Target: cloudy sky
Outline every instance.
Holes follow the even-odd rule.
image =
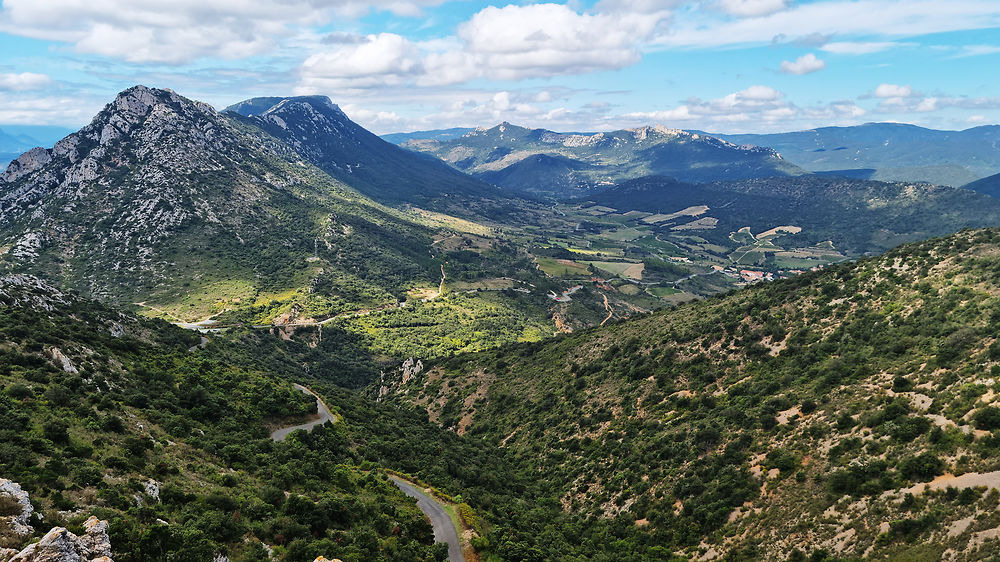
[[[459,126],[488,126],[503,121],[564,131],[603,130],[654,123],[717,132],[769,132],[879,121],[903,121],[931,127],[959,129],[1000,122],[1000,2],[993,0],[612,0],[512,4],[433,0],[0,0],[0,124],[84,125],[117,92],[136,83],[169,88],[220,107],[256,95],[327,94],[358,122],[379,133]]]

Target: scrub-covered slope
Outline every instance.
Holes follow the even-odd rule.
[[[537,480],[539,505],[552,506],[552,517],[564,512],[608,518],[620,529],[622,559],[649,554],[648,543],[696,558],[709,552],[744,559],[778,559],[819,549],[837,557],[895,556],[899,559],[980,559],[996,551],[1000,522],[995,515],[1000,495],[1000,403],[996,379],[1000,374],[1000,230],[977,230],[901,247],[885,255],[747,289],[543,343],[510,345],[497,351],[443,361],[398,388],[398,398],[425,406],[432,420],[465,434],[483,437],[507,453],[510,465]],[[555,527],[519,535],[517,544],[494,545],[501,556],[516,548],[533,548],[552,558],[546,546],[572,540]]]

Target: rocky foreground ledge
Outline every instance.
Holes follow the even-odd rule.
[[[83,535],[78,536],[63,527],[54,527],[37,542],[30,545],[19,552],[12,549],[0,549],[0,562],[112,562],[110,541],[108,535],[108,522],[92,516],[83,524],[86,530]]]

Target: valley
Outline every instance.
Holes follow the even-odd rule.
[[[105,522],[116,560],[405,560],[727,560],[980,559],[992,552],[1000,535],[996,450],[1000,420],[997,317],[1000,200],[970,188],[806,173],[774,152],[662,126],[575,135],[509,125],[403,140],[422,154],[391,145],[353,122],[326,96],[252,98],[221,111],[168,90],[137,86],[121,92],[89,125],[45,148],[18,155],[0,177],[0,471],[30,497],[34,512],[27,534],[0,531],[0,561],[55,526],[84,535],[91,515]],[[21,512],[0,500],[0,524]]]

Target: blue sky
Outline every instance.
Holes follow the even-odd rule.
[[[326,94],[361,124],[379,133],[459,126],[490,126],[501,121],[565,131],[605,130],[658,123],[673,127],[721,132],[768,132],[892,120],[951,130],[1000,122],[1000,3],[995,0],[607,0],[560,3],[492,3],[431,0],[67,0],[0,0],[0,123],[82,126],[119,91],[137,83],[168,88],[219,107],[259,95]]]

